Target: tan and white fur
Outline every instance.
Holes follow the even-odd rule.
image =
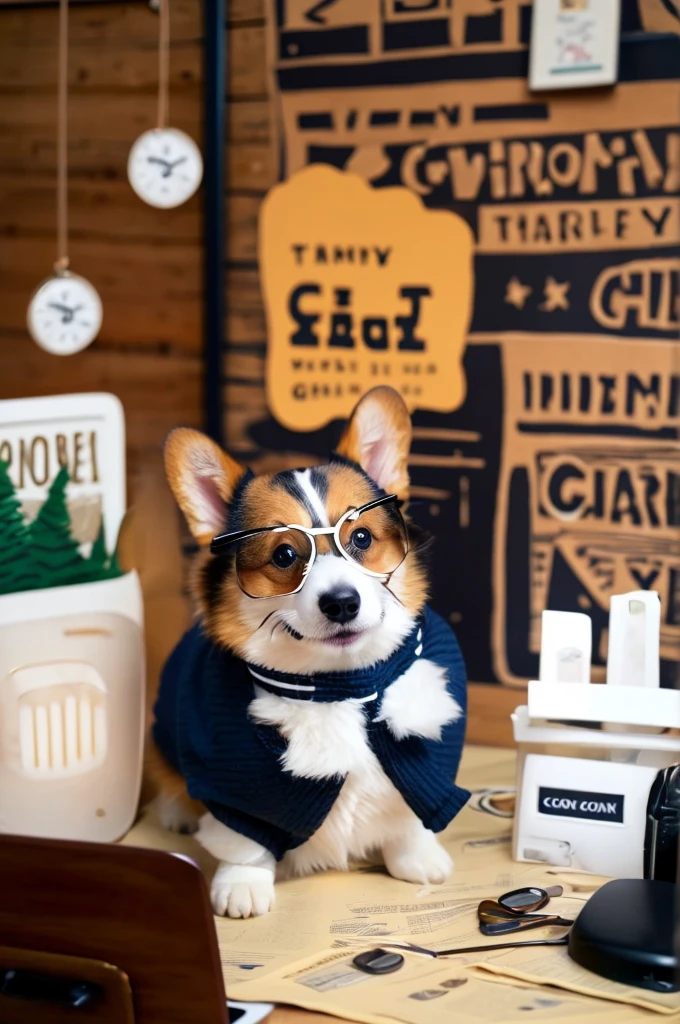
[[[452,871],[453,863],[432,832],[426,829],[388,779],[367,742],[364,706],[356,700],[320,704],[292,700],[257,689],[248,711],[253,720],[275,727],[288,742],[281,766],[294,775],[318,780],[340,774],[346,778],[337,800],[319,830],[301,846],[288,852],[278,866],[269,850],[225,826],[188,797],[182,780],[153,748],[150,763],[159,790],[158,811],[166,828],[196,830],[196,839],[220,862],[210,888],[214,913],[238,918],[267,913],[275,902],[275,877],[288,877],[325,869],[346,869],[350,860],[378,856],[393,877],[420,884],[442,882]],[[299,594],[253,600],[242,592],[233,574],[219,574],[214,556],[206,555],[197,568],[194,589],[205,631],[214,639],[251,663],[288,672],[313,672],[368,667],[394,652],[410,632],[426,598],[426,579],[417,551],[411,551],[389,582],[389,588],[334,554],[327,538],[319,538],[318,556]],[[348,509],[374,497],[366,478],[349,465],[335,465],[255,478],[247,487],[243,499],[246,528],[279,522],[331,525]],[[181,428],[170,435],[166,447],[166,468],[171,488],[199,544],[204,545],[224,529],[230,498],[245,470],[204,435]],[[366,394],[357,406],[338,447],[338,453],[358,464],[384,490],[408,500],[407,462],[411,435],[410,419],[401,398],[390,388],[380,387]],[[397,740],[412,735],[438,740],[443,726],[460,718],[461,709],[447,691],[445,670],[422,658],[386,689],[380,713]],[[320,608],[320,596],[348,586],[358,593],[360,606],[350,630],[329,621]]]

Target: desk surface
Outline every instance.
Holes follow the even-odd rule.
[[[503,784],[514,785],[515,751],[506,749],[469,746],[465,749],[458,781],[472,790],[485,786]],[[199,862],[209,878],[214,862],[192,838],[164,831],[146,816],[139,821],[122,841],[126,844],[155,847],[188,854]],[[344,1019],[295,1007],[278,1006],[268,1020],[273,1024],[330,1024]],[[234,993],[232,998],[239,999],[238,993]],[[455,830],[455,821],[452,827]]]
[[[342,1024],[353,1024],[344,1018],[333,1017],[300,1008],[290,1007],[277,1007],[268,1019],[269,1024],[330,1024],[331,1021]]]
[[[513,811],[516,759],[514,750],[468,746],[465,750],[458,781],[473,792],[469,804],[440,837],[457,866],[450,880],[434,893],[392,879],[382,871],[329,872],[278,884],[277,913],[246,922],[215,919],[222,964],[231,998],[280,1003],[270,1017],[271,1024],[331,1024],[331,1020],[349,1022],[347,1014],[366,1015],[368,1019],[445,1020],[440,1009],[404,1007],[405,999],[420,996],[408,987],[420,975],[411,960],[401,978],[383,990],[362,991],[359,1003],[351,985],[319,985],[318,965],[347,958],[348,949],[336,948],[339,935],[346,945],[380,942],[375,936],[425,931],[449,948],[476,936],[475,901],[521,885],[564,884],[564,901],[585,899],[607,879],[577,871],[512,861],[511,851],[511,820]],[[553,958],[524,961],[525,953],[491,956],[489,970],[504,969],[506,985],[474,971],[475,961],[457,965],[457,970],[472,968],[461,989],[452,985],[450,962],[428,969],[427,978],[459,993],[454,998],[465,1021],[477,1020],[479,1011],[490,1013],[489,1020],[518,1020],[517,1011],[539,1008],[547,993],[553,1001],[559,988],[563,1000],[585,998],[587,1003],[558,1012],[580,1018],[582,1008],[590,1024],[640,1024],[649,1019],[649,1004],[641,1003],[639,993],[611,992],[611,999],[624,999],[628,1005],[602,997],[602,984],[573,975],[580,970],[556,950]],[[210,875],[215,863],[193,838],[166,832],[150,814],[144,816],[121,842],[164,849],[192,856]],[[536,1005],[525,1005],[527,983],[534,993]],[[668,1013],[669,997],[655,996]],[[325,1016],[326,1006],[343,1016]],[[397,915],[384,927],[384,914]],[[417,915],[410,918],[415,899]]]
[[[345,1019],[318,1013],[300,1008],[290,1007],[277,1007],[268,1019],[269,1024],[330,1024],[331,1021],[338,1022],[342,1024],[353,1024]]]
[[[514,784],[515,774],[516,754],[514,750],[475,746],[469,746],[465,749],[458,780],[464,786],[473,789],[486,785],[496,785],[500,782],[507,782],[509,786]],[[295,1007],[277,1007],[269,1019],[270,1024],[328,1024],[332,1021],[350,1024],[346,1018],[331,1017],[327,1015]]]

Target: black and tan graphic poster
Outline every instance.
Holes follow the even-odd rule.
[[[662,681],[671,686],[680,660],[680,503],[678,445],[680,390],[678,260],[680,256],[680,22],[669,0],[624,0],[618,83],[613,89],[531,94],[527,82],[531,4],[516,0],[269,0],[275,142],[283,182],[318,164],[362,179],[375,192],[406,188],[430,211],[448,211],[467,224],[473,239],[473,305],[462,355],[464,396],[458,405],[414,402],[414,442],[410,467],[414,488],[413,516],[436,535],[432,603],[456,626],[472,681],[520,685],[537,674],[541,610],[548,608],[588,612],[593,621],[595,678],[603,678],[610,594],[638,587],[658,589],[662,597]],[[274,399],[265,418],[248,426],[250,440],[260,451],[296,460],[325,455],[338,427],[311,424],[302,401],[278,410]],[[365,388],[381,381],[367,373]],[[459,271],[451,262],[452,287]]]

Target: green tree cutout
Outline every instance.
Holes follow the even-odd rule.
[[[8,593],[37,586],[37,574],[31,562],[28,531],[21,510],[20,503],[9,475],[8,464],[0,459],[0,593]]]
[[[70,518],[66,501],[66,488],[69,478],[67,467],[62,466],[49,489],[48,494],[35,519],[28,528],[31,546],[31,558],[39,573],[37,587],[59,586],[83,581],[86,562],[80,553],[78,543],[72,535]]]
[[[98,533],[91,550],[90,556],[86,563],[88,568],[88,581],[94,580],[114,578],[123,574],[118,562],[115,550],[109,556],[106,547],[104,521],[102,516]]]
[[[20,511],[20,505],[5,463],[0,463],[0,593],[11,593],[17,591],[100,581],[123,575],[114,554],[109,556],[106,550],[103,518],[88,559],[81,555],[78,543],[72,534],[65,491],[69,480],[67,467],[62,467],[50,487],[46,499],[33,522],[27,527]]]

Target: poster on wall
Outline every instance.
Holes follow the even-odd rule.
[[[680,660],[680,493],[676,466],[680,397],[678,258],[680,254],[680,35],[680,19],[645,0],[644,17],[663,21],[665,35],[631,34],[631,4],[624,4],[616,88],[532,94],[527,83],[531,4],[517,0],[288,0],[268,5],[274,121],[281,179],[293,181],[303,169],[323,165],[360,179],[375,192],[408,189],[429,211],[447,211],[468,225],[473,241],[473,304],[462,356],[465,396],[445,409],[423,392],[414,403],[414,441],[410,464],[414,495],[413,516],[436,536],[432,603],[455,625],[472,681],[521,686],[537,674],[542,609],[588,612],[594,624],[594,679],[604,678],[610,595],[638,588],[659,590],[662,600],[662,683],[672,686]],[[288,390],[285,415],[270,401],[269,415],[246,424],[249,438],[260,450],[296,460],[324,456],[357,395],[329,404],[326,424],[309,415],[308,389]],[[420,373],[425,381],[428,351],[420,352]],[[384,382],[368,373],[363,386]],[[335,238],[319,240],[332,251]]]
[[[270,191],[260,207],[259,269],[267,321],[268,351],[265,375],[268,405],[277,422],[293,430],[316,430],[347,414],[366,389],[367,379],[389,384],[400,392],[411,412],[424,406],[444,413],[459,408],[467,392],[462,360],[471,313],[473,286],[473,234],[466,221],[451,211],[428,210],[416,195],[404,187],[375,190],[360,177],[321,163],[303,169]]]

